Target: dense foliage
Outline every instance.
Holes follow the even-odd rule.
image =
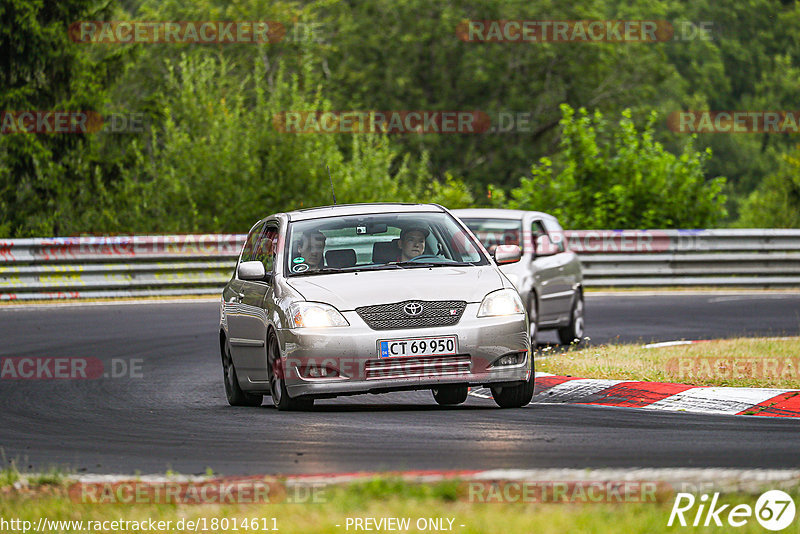
[[[510,208],[535,209],[545,205],[565,226],[573,228],[702,228],[714,223],[724,214],[723,178],[705,182],[703,172],[711,152],[696,152],[689,141],[679,156],[666,151],[653,137],[653,126],[657,115],[652,115],[644,131],[638,133],[627,109],[618,123],[606,120],[598,110],[591,117],[584,108],[577,114],[567,105],[563,105],[561,148],[554,161],[544,156],[531,170],[532,177],[523,177],[520,186],[512,190],[512,199],[506,203]]]
[[[432,201],[455,208],[472,205],[516,206],[557,213],[570,228],[609,227],[798,226],[800,209],[796,138],[779,134],[682,134],[669,130],[666,117],[678,110],[793,110],[800,95],[800,4],[762,0],[709,2],[591,0],[571,5],[543,0],[379,0],[364,3],[341,0],[293,1],[247,0],[233,4],[219,0],[121,0],[117,3],[92,0],[0,0],[0,111],[66,110],[146,116],[145,129],[115,133],[0,135],[0,236],[64,235],[87,232],[242,232],[259,216],[275,211],[332,202],[326,165],[331,168],[338,201]],[[480,110],[493,118],[514,116],[516,124],[501,131],[466,134],[285,134],[275,127],[276,117],[287,110]],[[484,43],[463,41],[455,30],[464,20],[669,20],[675,32],[672,41],[653,43]],[[73,43],[68,27],[79,20],[278,21],[288,30],[281,42],[224,44],[137,43],[121,44]]]

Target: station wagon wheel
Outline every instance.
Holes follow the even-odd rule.
[[[561,344],[569,344],[574,342],[578,345],[583,340],[584,334],[584,302],[583,295],[579,292],[576,296],[571,309],[569,324],[565,327],[558,329],[558,335]]]
[[[440,405],[455,405],[463,403],[467,399],[468,393],[468,385],[444,385],[431,389],[435,401]]]
[[[280,355],[280,350],[276,334],[270,330],[267,346],[267,355],[269,382],[272,400],[275,407],[279,410],[294,410],[310,408],[314,404],[314,399],[304,397],[291,399],[287,391],[285,381],[285,372]]]
[[[263,399],[263,395],[244,392],[239,385],[234,364],[232,359],[229,342],[225,340],[222,351],[223,376],[226,395],[227,400],[231,406],[261,406]]]

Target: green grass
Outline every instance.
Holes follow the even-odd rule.
[[[536,362],[537,370],[559,375],[583,377],[682,383],[707,386],[769,387],[800,390],[800,337],[789,338],[741,338],[712,341],[688,345],[646,349],[638,344],[603,345],[585,348],[575,347]]]
[[[353,528],[345,529],[347,518],[410,517],[413,525],[418,518],[453,518],[453,533],[514,533],[534,532],[546,534],[619,532],[624,533],[679,532],[687,529],[666,526],[675,496],[669,493],[651,503],[586,504],[496,503],[469,502],[468,493],[463,483],[452,481],[420,485],[384,476],[369,480],[325,488],[323,502],[312,504],[191,505],[115,504],[90,504],[71,501],[65,488],[46,487],[46,492],[34,488],[18,492],[0,488],[0,517],[26,520],[35,523],[43,516],[51,520],[170,520],[174,523],[181,518],[193,520],[219,518],[275,518],[280,533],[331,533],[354,532]],[[722,503],[755,505],[757,494],[726,494],[721,497]],[[745,527],[734,529],[738,532],[765,532],[754,518]],[[730,532],[731,527],[720,528],[701,528],[703,532]],[[800,493],[797,488],[788,492],[800,504]],[[798,533],[797,522],[783,532]],[[216,532],[235,532],[217,528]],[[420,532],[413,526],[408,532]]]
[[[12,461],[9,466],[0,470],[0,488],[11,486],[20,479],[20,474],[16,467],[15,463],[16,462]]]
[[[30,485],[37,486],[51,485],[52,486],[62,486],[68,483],[68,473],[65,471],[55,467],[52,467],[43,472],[33,474],[27,477],[27,480]]]

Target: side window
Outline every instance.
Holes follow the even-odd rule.
[[[242,262],[248,261],[252,261],[254,256],[254,252],[260,236],[264,227],[264,223],[260,223],[252,229],[246,240],[241,259]]]
[[[537,255],[553,255],[564,250],[559,250],[558,245],[553,242],[542,221],[537,220],[532,223],[532,235]]]
[[[273,270],[278,243],[278,227],[273,224],[268,224],[265,228],[256,245],[254,252],[253,260],[257,260],[262,262],[267,273]]]
[[[549,220],[545,220],[544,223],[551,241],[559,253],[564,252],[566,250],[564,233],[559,224],[554,221]]]

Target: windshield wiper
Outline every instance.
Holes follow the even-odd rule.
[[[339,273],[348,271],[348,269],[341,268],[327,267],[323,267],[323,268],[303,271],[301,272],[292,272],[291,275],[294,276],[310,275],[319,274],[324,274]]]
[[[362,266],[357,267],[352,269],[360,271],[363,270],[373,270],[392,269],[403,268],[395,263],[385,263],[383,264],[377,264]]]
[[[454,261],[446,262],[427,262],[405,261],[392,263],[393,265],[397,265],[404,268],[409,267],[440,267],[463,266],[474,266],[474,263],[464,262],[458,262]]]
[[[337,268],[333,267],[324,267],[320,269],[292,273],[292,276],[299,275],[329,274],[334,273],[356,272],[368,270],[395,269],[403,268],[393,263],[388,264],[366,265]]]
[[[447,263],[433,262],[426,262],[404,261],[402,262],[393,262],[382,264],[355,266],[339,268],[331,267],[325,267],[318,269],[291,273],[291,276],[304,276],[320,274],[326,274],[377,270],[400,269],[423,267],[427,268],[432,267],[455,266],[474,266],[474,263],[466,262],[458,262],[452,261]]]

